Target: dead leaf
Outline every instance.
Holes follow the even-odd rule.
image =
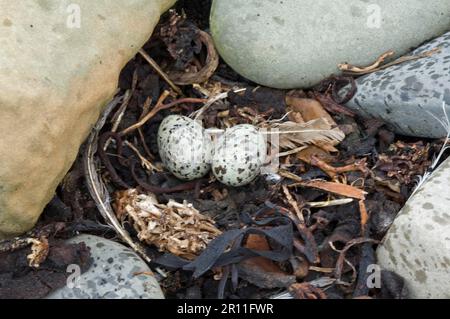
[[[316,188],[322,190],[343,196],[357,199],[361,200],[365,200],[365,196],[368,193],[364,191],[353,186],[348,185],[339,183],[329,182],[322,180],[313,180],[311,181],[304,181],[300,183],[291,184],[290,187],[294,187],[299,186]]]
[[[333,162],[334,161],[334,157],[325,151],[323,149],[313,145],[297,153],[297,158],[301,160],[306,163],[311,164],[312,159],[313,157],[318,158],[327,163]]]
[[[322,118],[326,120],[330,125],[336,125],[335,121],[330,115],[317,100],[304,98],[299,98],[287,96],[286,99],[287,106],[291,108],[292,112],[291,114],[295,114],[298,113],[304,121],[304,122],[308,122],[317,119]]]

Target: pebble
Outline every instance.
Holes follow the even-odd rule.
[[[77,279],[69,277],[68,281],[77,286],[73,287],[66,286],[50,294],[46,299],[164,299],[164,295],[156,279],[148,265],[132,250],[116,242],[99,237],[90,235],[81,235],[69,240],[69,243],[74,243],[85,242],[90,249],[91,255],[93,259],[93,263],[89,270],[84,273]]]

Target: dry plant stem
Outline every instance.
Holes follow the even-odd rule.
[[[292,180],[298,183],[302,183],[304,182],[302,178],[288,171],[282,170],[281,170],[277,173],[281,176]]]
[[[155,61],[142,49],[140,49],[139,52],[141,55],[150,65],[169,85],[174,91],[180,95],[184,95],[181,89],[171,81],[167,74],[163,71]]]
[[[144,157],[134,145],[127,141],[126,141],[123,143],[127,146],[137,155],[141,162],[141,165],[146,169],[151,172],[156,171],[162,171],[156,167],[148,160]]]
[[[153,155],[150,151],[146,142],[145,139],[144,135],[142,131],[142,128],[138,128],[137,130],[142,144],[145,151],[147,155],[150,159],[154,160],[154,156]]]
[[[119,109],[113,117],[113,123],[111,131],[113,132],[117,132],[119,126],[123,118],[125,112],[131,100],[133,94],[133,90],[127,90],[125,93],[124,97],[123,102]]]
[[[327,268],[312,266],[311,267],[310,265],[309,270],[317,272],[326,273],[332,273],[334,272],[334,268]]]
[[[142,106],[142,111],[141,115],[139,119],[140,120],[146,115],[147,115],[151,106],[152,98],[148,97],[144,103],[143,108]]]
[[[334,275],[338,282],[342,284],[341,279],[342,273],[344,269],[344,262],[348,264],[353,270],[354,275],[353,277],[356,275],[356,271],[351,263],[347,260],[345,256],[349,249],[356,245],[364,244],[365,243],[370,243],[377,244],[380,242],[379,241],[371,239],[365,238],[357,238],[349,241],[343,249],[341,250],[336,249],[336,248],[332,242],[329,242],[329,246],[334,250],[339,253],[339,256],[336,265]]]
[[[197,120],[201,118],[201,117],[208,108],[215,103],[220,100],[228,98],[228,96],[229,92],[225,92],[220,94],[219,94],[211,98],[206,101],[204,106],[203,106],[197,111],[193,112],[190,116],[190,117],[194,117],[195,120]],[[247,89],[243,88],[245,89],[239,89],[232,92],[236,93],[239,93],[244,91]]]
[[[344,173],[356,171],[360,171],[365,174],[368,174],[369,172],[367,165],[366,159],[358,160],[353,164],[341,167],[334,167],[328,164],[322,160],[315,156],[311,156],[311,164],[319,168],[327,174],[332,178],[334,178],[338,175]]]
[[[301,151],[309,147],[308,146],[304,146],[288,151],[276,154],[272,157],[283,157],[288,156],[294,154],[296,154]]]
[[[418,55],[412,56],[404,56],[394,61],[373,69],[364,70],[364,69],[358,71],[357,72],[358,68],[354,69],[357,71],[353,71],[354,66],[348,65],[342,69],[340,69],[346,73],[346,74],[351,75],[363,75],[368,74],[388,68],[392,66],[400,64],[411,61],[418,60],[424,58],[431,57],[432,55],[441,51],[441,48],[438,47],[431,50]]]
[[[141,142],[147,155],[150,159],[154,159],[154,157],[150,151],[145,140],[145,138],[141,127],[137,129]],[[151,106],[152,99],[149,96],[144,103],[143,108],[142,106],[142,111],[141,115],[139,119],[140,120],[148,113]]]
[[[291,205],[295,212],[299,220],[302,224],[305,224],[305,220],[296,200],[294,200],[294,199],[290,193],[287,186],[283,184],[282,188],[288,202]]]
[[[125,93],[122,104],[116,113],[112,118],[113,125],[111,131],[112,132],[117,132],[117,131],[125,113],[127,108],[136,89],[138,79],[137,68],[133,73],[132,81],[132,85],[131,89],[127,90]],[[104,150],[106,151],[111,141],[111,139],[107,139],[109,140],[105,143],[105,147]]]
[[[119,109],[116,113],[112,118],[113,125],[111,131],[113,132],[117,132],[119,126],[126,110],[136,89],[138,79],[137,68],[133,73],[131,90],[130,89],[126,91],[124,97],[123,102]]]
[[[354,200],[351,198],[344,198],[346,199],[341,199],[333,200],[318,202],[307,202],[306,204],[311,207],[316,208],[323,208],[328,207],[345,205],[353,202]]]
[[[147,121],[154,117],[157,113],[163,110],[171,108],[179,104],[186,103],[204,103],[206,99],[190,98],[184,98],[176,100],[168,104],[163,104],[163,102],[170,92],[165,91],[155,107],[143,118],[135,124],[120,132],[120,136],[123,136],[132,132],[144,125]]]
[[[124,242],[128,244],[131,248],[144,258],[145,262],[151,262],[151,258],[146,253],[144,248],[133,240],[127,231],[122,227],[115,214],[110,204],[111,200],[105,185],[98,173],[98,167],[95,160],[95,155],[97,151],[98,140],[98,136],[109,115],[119,102],[119,99],[114,99],[106,108],[100,119],[94,127],[92,132],[88,140],[84,156],[84,168],[87,185],[89,191],[96,204],[99,211],[108,224],[114,229]]]
[[[113,125],[111,131],[112,132],[117,132],[117,130],[122,120],[129,103],[131,100],[133,89],[131,90],[127,90],[124,95],[122,104],[116,113],[113,117],[112,122],[113,120]],[[109,146],[111,142],[111,138],[109,138],[106,142],[104,146],[104,151],[106,151]]]
[[[395,52],[391,50],[384,53],[373,63],[373,64],[366,67],[359,67],[346,63],[337,65],[341,71],[356,73],[359,73],[368,72],[376,69],[380,67],[384,62],[387,58],[392,57],[395,53]]]

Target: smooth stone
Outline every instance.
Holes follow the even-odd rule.
[[[155,277],[151,275],[151,270],[147,264],[132,250],[120,244],[100,237],[89,235],[81,235],[67,241],[70,243],[78,243],[83,242],[89,247],[93,261],[91,268],[80,276],[78,281],[79,287],[70,288],[66,286],[50,294],[46,299],[164,299],[163,293]],[[147,274],[136,275],[134,274],[145,272]]]
[[[339,73],[337,65],[346,62],[356,65],[367,65],[373,63],[378,56],[393,48],[399,56],[428,40],[440,35],[450,29],[450,0],[425,1],[421,0],[285,0],[214,0],[211,17],[211,29],[217,49],[226,62],[236,71],[251,80],[266,86],[278,88],[304,88],[313,86],[333,73]]]
[[[76,158],[80,146],[94,124],[104,106],[109,102],[116,92],[119,74],[124,66],[148,40],[163,11],[173,4],[176,0],[115,0],[103,1],[81,0],[52,0],[20,1],[0,0],[0,224],[0,239],[21,234],[34,226],[45,206],[54,195],[54,191]]]
[[[385,238],[383,244],[377,249],[378,263],[383,268],[395,272],[405,278],[412,298],[450,298],[450,195],[449,191],[450,179],[450,157],[436,170],[430,179],[407,203],[397,217]]]
[[[430,57],[408,62],[379,71],[357,79],[358,92],[347,106],[364,117],[372,117],[381,119],[392,127],[398,134],[431,138],[440,138],[447,135],[447,130],[434,117],[445,120],[443,102],[445,102],[448,116],[450,116],[450,32],[422,46],[408,55],[417,55],[439,47],[442,52],[434,54]]]

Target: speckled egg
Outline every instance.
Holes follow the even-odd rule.
[[[174,175],[178,178],[184,180],[193,180],[205,176],[209,171],[211,167],[211,139],[205,132],[201,124],[187,117],[176,115],[170,115],[163,120],[159,128],[157,141],[161,159],[165,167]]]
[[[238,125],[226,130],[223,135],[218,138],[214,148],[212,162],[212,169],[213,173],[219,181],[229,186],[237,187],[245,185],[251,182],[260,174],[261,168],[265,160],[267,151],[267,147],[264,136],[258,130],[254,125]]]

